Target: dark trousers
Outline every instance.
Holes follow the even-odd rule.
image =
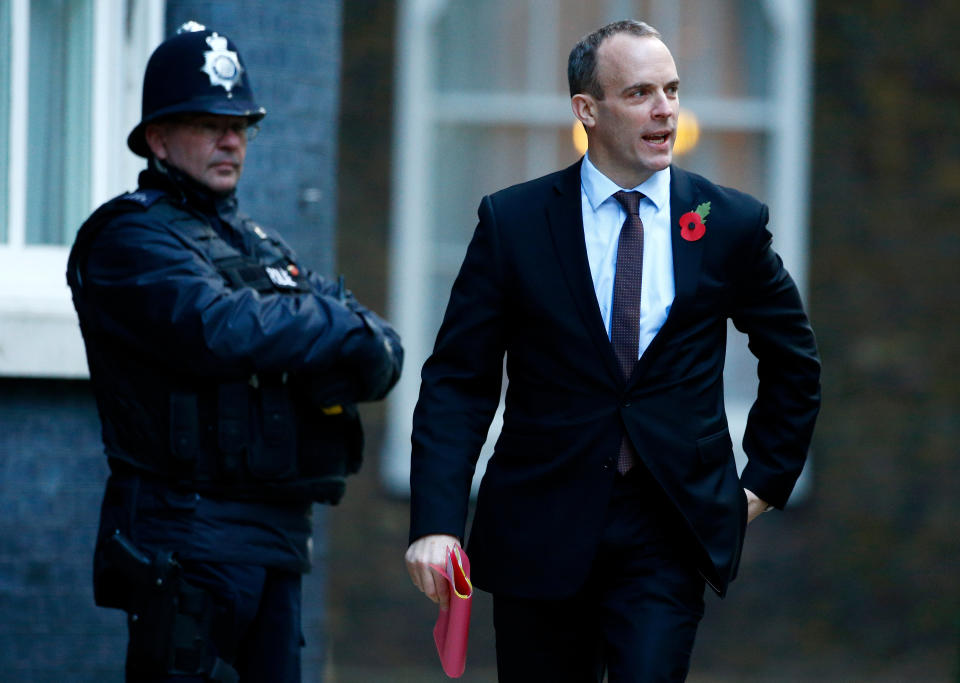
[[[499,681],[503,683],[546,681],[554,683],[594,683],[602,680],[606,670],[610,683],[650,683],[656,681],[684,681],[687,675],[696,630],[704,611],[704,581],[696,570],[692,556],[692,542],[662,492],[638,465],[625,478],[618,475],[598,552],[586,584],[572,597],[555,600],[540,600],[494,595],[494,620]]]
[[[213,612],[211,640],[215,654],[235,668],[242,683],[299,683],[301,679],[300,658],[303,641],[301,629],[301,574],[244,564],[217,564],[184,562],[184,578],[192,585],[206,590],[213,599]],[[127,682],[135,683],[194,683],[209,680],[204,676],[170,676],[158,672],[155,677],[131,674],[128,660]]]

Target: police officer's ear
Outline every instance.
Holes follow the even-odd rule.
[[[157,123],[151,123],[146,126],[144,130],[144,138],[153,155],[161,161],[166,160],[169,155],[167,147],[167,125],[164,121]]]

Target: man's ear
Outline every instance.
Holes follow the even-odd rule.
[[[596,118],[597,108],[595,99],[591,95],[580,93],[573,96],[571,100],[571,104],[573,112],[577,119],[580,120],[586,130],[591,130],[596,124]]]
[[[166,160],[168,153],[166,148],[165,131],[164,127],[160,124],[151,123],[146,126],[144,130],[144,137],[147,144],[154,156],[161,161]]]

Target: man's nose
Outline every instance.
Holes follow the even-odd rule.
[[[245,140],[245,131],[231,127],[227,127],[218,139],[218,146],[228,148],[236,148],[242,145]]]
[[[656,118],[669,118],[674,112],[672,104],[670,100],[664,92],[657,92],[655,98],[651,112],[652,116]]]

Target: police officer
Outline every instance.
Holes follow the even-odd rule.
[[[248,143],[265,111],[255,100],[243,61],[230,39],[194,23],[158,47],[147,64],[141,121],[128,136],[129,149],[148,160],[136,191],[119,196],[99,208],[80,229],[69,259],[67,276],[80,321],[110,469],[95,556],[95,596],[98,604],[128,611],[127,680],[300,681],[300,575],[310,568],[311,502],[336,503],[343,494],[345,477],[359,469],[363,437],[354,404],[383,398],[399,377],[403,355],[398,336],[386,322],[359,304],[349,292],[309,271],[278,236],[239,212],[235,194]]]

